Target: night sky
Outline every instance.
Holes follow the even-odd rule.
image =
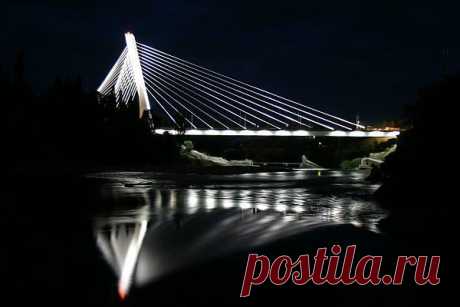
[[[26,75],[37,91],[42,90],[58,76],[67,77],[81,76],[87,89],[95,89],[105,76],[124,46],[123,32],[133,31],[138,41],[212,69],[304,103],[353,120],[358,112],[364,123],[399,117],[404,104],[413,102],[417,88],[439,79],[444,71],[455,72],[460,70],[460,53],[458,17],[460,6],[459,1],[348,1],[268,0],[196,1],[174,0],[136,1],[81,1],[73,0],[33,1],[11,1],[6,4],[6,35],[0,35],[0,65],[10,71],[16,50],[24,49],[26,62]],[[448,50],[448,56],[443,56],[443,50]]]

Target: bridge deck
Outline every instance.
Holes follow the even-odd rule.
[[[337,130],[331,131],[320,131],[298,130],[205,130],[191,129],[185,131],[184,135],[197,136],[201,135],[206,136],[280,136],[303,137],[307,136],[324,137],[354,137],[377,138],[395,138],[399,135],[400,131],[360,131],[362,130],[346,131]],[[176,135],[180,133],[176,130],[170,129],[155,129],[155,134],[163,134],[166,132],[172,135]]]

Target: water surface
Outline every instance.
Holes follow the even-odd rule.
[[[106,261],[118,277],[118,292],[121,297],[125,297],[133,285],[141,286],[184,268],[195,266],[217,257],[225,257],[235,252],[248,251],[255,247],[298,234],[305,233],[324,226],[348,224],[377,233],[376,223],[385,217],[385,212],[372,200],[371,195],[379,186],[364,181],[366,173],[359,171],[350,172],[323,170],[297,170],[290,172],[281,172],[228,175],[188,175],[139,172],[113,172],[89,174],[89,178],[101,180],[97,201],[98,211],[94,218],[94,233],[97,246]]]

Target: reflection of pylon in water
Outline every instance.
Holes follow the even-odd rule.
[[[121,300],[124,300],[126,298],[127,294],[123,289],[119,287],[118,289],[118,293]]]
[[[145,235],[147,231],[149,212],[149,206],[141,208],[136,216],[124,218],[120,218],[120,221],[112,220],[103,225],[98,225],[96,232],[97,245],[101,251],[104,257],[114,270],[118,277],[118,294],[121,300],[125,299],[128,293],[132,283],[139,255]]]

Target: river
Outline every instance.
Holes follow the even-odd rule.
[[[232,175],[178,175],[137,172],[113,172],[89,174],[88,178],[101,180],[99,202],[101,210],[94,216],[94,228],[96,243],[101,253],[118,278],[118,292],[123,299],[128,293],[132,285],[138,287],[159,280],[168,273],[204,262],[215,257],[223,257],[236,252],[250,250],[255,247],[318,228],[333,225],[350,224],[362,229],[378,232],[377,224],[386,214],[370,197],[378,186],[367,183],[364,179],[366,173],[361,171],[350,172],[323,170],[298,170],[289,172],[256,173]]]
[[[3,261],[13,277],[15,289],[30,294],[21,299],[32,299],[46,294],[47,301],[73,301],[80,304],[115,305],[120,303],[146,306],[151,305],[224,305],[245,304],[256,305],[283,299],[282,291],[257,289],[249,300],[241,301],[239,293],[248,252],[297,255],[334,244],[356,244],[362,253],[385,254],[393,243],[379,230],[378,222],[388,214],[372,198],[372,194],[379,187],[364,180],[367,173],[363,171],[311,170],[295,170],[290,172],[280,172],[227,175],[192,175],[144,172],[110,172],[92,173],[76,178],[36,178],[13,183],[6,199],[17,206],[7,206],[2,224],[15,238]],[[338,296],[335,289],[332,296],[334,304],[349,296],[349,290]],[[316,289],[314,293],[295,292],[297,298],[322,293],[323,289]],[[384,298],[372,295],[371,299],[379,302]]]

